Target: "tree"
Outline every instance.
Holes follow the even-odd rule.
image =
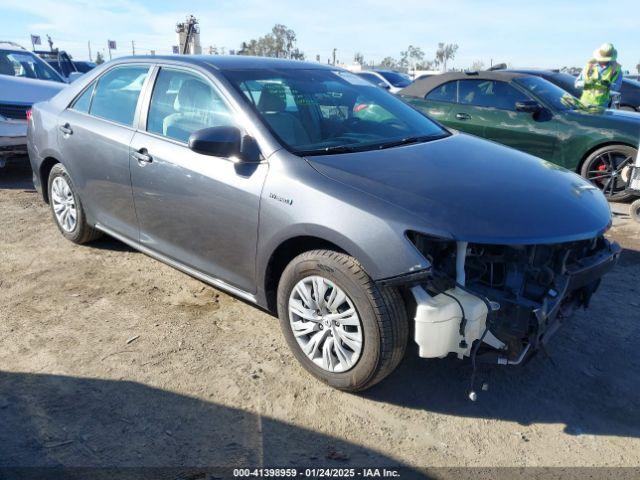
[[[104,63],[104,59],[102,54],[100,53],[102,52],[97,52],[96,57],[95,63],[98,65]]]
[[[363,64],[364,66],[364,57],[360,52],[356,52],[354,56],[354,62],[362,66]]]
[[[398,66],[398,61],[392,57],[387,56],[380,62],[379,66],[380,68],[389,69],[396,69]]]
[[[249,55],[304,60],[304,53],[299,50],[295,45],[297,40],[295,32],[284,25],[280,24],[276,24],[272,29],[272,31],[266,35],[257,39],[252,39],[248,42],[242,42],[240,50],[238,52],[239,55]]]
[[[637,71],[640,75],[640,60],[636,66]]]
[[[470,70],[473,71],[480,71],[484,70],[484,63],[480,60],[475,60],[471,66]]]
[[[442,70],[446,72],[448,60],[454,59],[458,49],[458,44],[446,44],[442,42],[438,44],[438,48],[436,52],[435,61],[436,66],[442,66]]]
[[[416,47],[410,44],[406,50],[401,52],[400,55],[400,60],[399,64],[400,68],[407,70],[416,70],[416,65],[422,63],[425,55],[423,51],[420,47]]]

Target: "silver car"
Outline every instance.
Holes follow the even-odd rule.
[[[96,68],[49,101],[35,105],[28,129],[28,146],[35,184],[50,207],[61,234],[74,243],[86,243],[105,233],[191,275],[278,315],[284,334],[296,358],[310,373],[336,388],[353,391],[369,388],[393,371],[405,354],[410,333],[422,358],[452,356],[505,365],[521,363],[543,345],[574,308],[587,306],[604,273],[614,265],[621,248],[602,237],[611,224],[609,206],[601,193],[577,175],[523,153],[487,141],[449,131],[394,96],[347,71],[313,63],[245,57],[174,57],[124,58]]]
[[[31,52],[14,43],[0,41],[0,168],[10,161],[26,162],[26,147],[27,113],[33,103],[49,99],[56,94],[67,85],[64,79],[48,64]]]

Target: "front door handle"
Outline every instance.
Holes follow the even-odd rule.
[[[471,119],[471,116],[469,114],[463,113],[457,113],[456,115],[456,119],[461,120],[467,120]]]
[[[141,150],[135,151],[131,154],[132,158],[138,161],[138,164],[142,166],[153,162],[153,158],[149,155],[147,149],[143,148]]]
[[[69,124],[70,123],[65,123],[65,124],[59,127],[60,131],[65,135],[72,135],[73,133],[73,131]]]

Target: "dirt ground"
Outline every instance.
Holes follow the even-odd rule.
[[[579,312],[554,338],[549,349],[550,358],[539,355],[523,368],[482,368],[479,376],[490,385],[474,404],[465,397],[471,366],[452,360],[420,360],[412,347],[398,370],[383,383],[360,395],[345,394],[320,384],[297,365],[284,342],[276,318],[108,238],[80,248],[60,236],[46,206],[32,188],[29,169],[0,170],[0,466],[118,466],[323,465],[490,466],[640,466],[640,240],[640,229],[625,213],[625,205],[615,205],[615,224],[609,235],[626,247],[618,267],[606,277],[589,310]]]

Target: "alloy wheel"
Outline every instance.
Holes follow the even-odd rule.
[[[363,331],[360,319],[352,301],[341,288],[331,281],[321,276],[308,276],[298,282],[290,293],[288,309],[290,325],[297,343],[308,358],[321,368],[332,373],[338,373],[347,371],[354,367],[361,355],[363,344]]]
[[[58,176],[52,181],[51,192],[51,199],[54,212],[58,223],[65,232],[71,232],[76,228],[77,222],[77,212],[75,198],[71,189],[66,179],[62,176]]]
[[[610,150],[603,153],[592,159],[590,163],[586,178],[596,186],[608,197],[623,192],[626,188],[629,181],[630,173],[634,158],[625,152]]]

